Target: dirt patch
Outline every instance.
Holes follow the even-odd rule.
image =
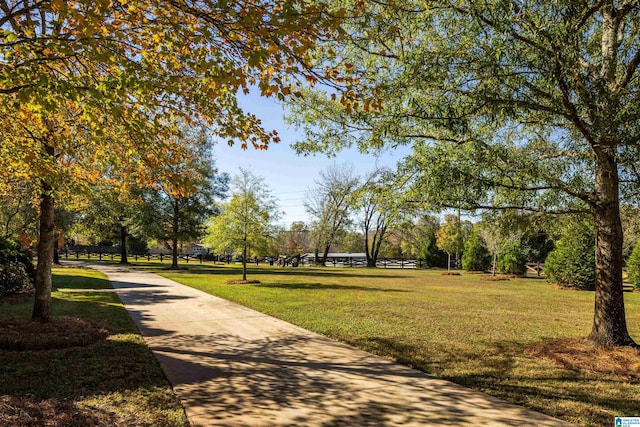
[[[7,350],[40,350],[57,349],[80,346],[86,346],[104,339],[108,336],[108,332],[103,326],[92,320],[69,317],[59,317],[51,318],[49,322],[41,323],[22,316],[1,316],[0,321],[0,349]]]
[[[101,411],[94,408],[85,408],[77,407],[73,403],[54,399],[40,399],[33,397],[0,396],[0,425],[7,426],[28,426],[56,426],[81,427],[92,426],[97,427],[117,425],[114,414]]]
[[[628,347],[619,347],[609,348],[595,346],[585,338],[549,340],[536,343],[526,348],[524,353],[528,356],[543,359],[570,370],[615,376],[625,380],[631,380],[636,381],[640,380],[640,349]]]
[[[462,274],[458,272],[444,272],[442,273],[441,274],[441,275],[454,276],[459,276]]]
[[[258,280],[230,280],[224,283],[228,284],[257,284],[262,283]]]

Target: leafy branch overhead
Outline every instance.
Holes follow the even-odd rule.
[[[298,86],[324,78],[323,73],[311,67],[310,50],[317,41],[332,36],[337,30],[337,17],[326,12],[323,3],[294,0],[235,2],[209,0],[187,1],[132,0],[128,1],[0,0],[0,123],[4,131],[0,159],[0,192],[7,190],[5,183],[16,177],[27,179],[35,176],[34,190],[40,199],[40,234],[34,318],[47,321],[50,312],[51,260],[53,249],[53,212],[56,199],[64,192],[81,194],[90,192],[93,185],[107,177],[113,177],[113,186],[151,185],[163,179],[171,184],[171,192],[179,196],[188,195],[190,188],[180,171],[160,177],[168,165],[177,165],[189,154],[177,141],[182,140],[180,126],[184,120],[195,126],[205,126],[216,139],[262,149],[279,140],[276,131],[265,130],[259,118],[241,110],[236,95],[254,86],[263,95],[282,98],[296,92]],[[119,171],[122,177],[115,177],[114,170]]]
[[[333,154],[345,146],[356,146],[363,152],[401,145],[412,145],[413,152],[400,167],[412,188],[413,198],[422,208],[436,208],[516,210],[540,214],[591,214],[596,227],[596,310],[591,340],[601,345],[633,344],[626,329],[622,288],[622,232],[620,214],[620,196],[635,202],[639,175],[640,89],[640,4],[630,0],[599,2],[509,0],[490,2],[461,0],[393,3],[357,0],[340,3],[349,18],[343,21],[343,37],[324,46],[316,58],[352,76],[342,87],[324,91],[312,89],[293,101],[290,121],[304,128],[306,137],[295,145],[299,153],[322,152]]]

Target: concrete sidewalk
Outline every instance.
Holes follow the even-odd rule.
[[[162,367],[182,403],[193,426],[270,426],[279,425],[302,426],[435,426],[439,425],[500,426],[567,426],[567,423],[411,369],[222,299],[207,294],[153,274],[114,266],[91,265],[106,274]]]

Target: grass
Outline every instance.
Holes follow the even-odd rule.
[[[94,291],[111,287],[105,276],[93,270],[66,268],[54,270],[53,315],[58,316],[71,316],[94,320],[104,325],[110,333],[106,339],[86,347],[72,347],[58,350],[20,351],[0,350],[0,425],[130,426],[187,426],[188,422],[179,402],[171,390],[159,366],[114,292]],[[23,304],[0,306],[1,314],[30,316],[32,300]],[[61,293],[61,289],[74,290]]]
[[[639,416],[640,384],[637,379],[572,370],[526,354],[527,347],[544,340],[583,337],[590,331],[593,313],[593,292],[555,290],[540,279],[514,279],[507,281],[486,282],[478,275],[445,276],[440,271],[367,269],[314,268],[282,269],[268,266],[249,269],[248,278],[260,280],[260,284],[225,284],[227,280],[238,279],[240,269],[234,266],[190,265],[188,270],[176,271],[162,270],[159,264],[146,263],[139,266],[198,289],[233,301],[427,372],[583,426],[611,425],[615,416]],[[632,336],[640,342],[640,293],[626,293],[627,322]]]

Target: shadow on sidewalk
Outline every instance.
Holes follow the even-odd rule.
[[[288,336],[277,339],[264,338],[249,340],[227,334],[213,335],[184,335],[165,337],[150,344],[187,408],[204,408],[207,413],[198,415],[220,425],[242,422],[261,425],[280,424],[325,426],[352,425],[432,425],[436,424],[469,425],[540,425],[549,420],[542,415],[472,391],[397,364],[373,357],[342,344],[317,339],[304,336]]]

